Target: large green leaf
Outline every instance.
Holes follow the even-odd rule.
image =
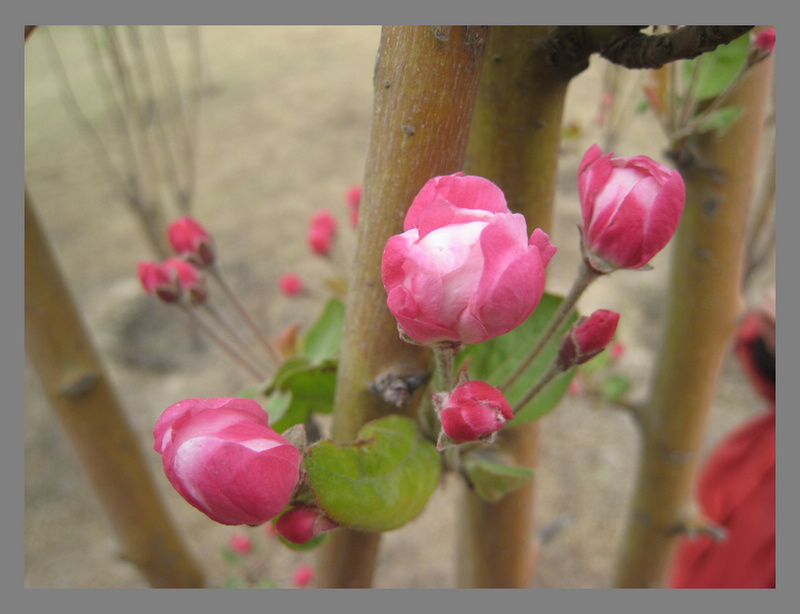
[[[697,100],[703,100],[715,97],[725,90],[733,81],[746,62],[749,46],[749,35],[744,35],[726,45],[721,45],[711,52],[705,54],[694,60],[688,60],[683,63],[684,77],[687,84],[692,77],[696,63],[701,61],[696,78],[693,94]]]
[[[339,444],[326,440],[311,446],[305,459],[305,466],[315,499],[328,516],[341,525],[367,531],[388,531],[402,526],[414,518],[422,511],[437,485],[441,469],[439,457],[433,444],[420,434],[413,420],[399,415],[391,415],[366,423],[358,433],[358,441],[348,444]]]
[[[545,294],[533,314],[520,326],[506,334],[477,345],[469,346],[458,355],[458,364],[468,361],[470,379],[485,381],[494,386],[499,386],[505,382],[522,362],[533,347],[563,300],[558,296]],[[505,394],[512,407],[519,402],[551,364],[557,354],[561,339],[579,316],[574,312],[562,325],[539,356]],[[534,420],[546,414],[554,408],[566,392],[576,370],[572,369],[553,380],[507,424],[506,428]]]
[[[337,358],[341,346],[345,313],[345,304],[341,301],[332,297],[327,303],[321,315],[308,332],[304,338],[302,353],[312,364],[316,364]]]

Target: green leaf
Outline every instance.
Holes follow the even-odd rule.
[[[614,374],[609,376],[602,380],[599,387],[601,396],[610,401],[617,401],[623,399],[630,389],[631,385],[628,379],[621,375]]]
[[[501,386],[518,367],[533,347],[563,300],[555,295],[545,294],[534,312],[522,325],[506,334],[477,345],[469,346],[459,354],[457,360],[459,365],[468,359],[470,379],[485,381],[494,386]],[[555,358],[562,338],[579,316],[574,313],[568,317],[540,355],[505,394],[512,407],[525,395],[547,369]],[[553,409],[567,391],[576,370],[572,369],[553,380],[507,424],[507,428],[539,418]]]
[[[725,90],[735,79],[746,62],[749,46],[749,37],[745,35],[725,45],[721,45],[711,52],[705,54],[694,60],[688,60],[683,63],[684,77],[685,82],[689,83],[693,75],[695,64],[699,61],[701,62],[694,87],[693,96],[698,100],[703,100],[715,97]]]
[[[474,488],[476,494],[482,499],[489,502],[495,502],[527,483],[533,476],[535,472],[531,468],[509,464],[480,453],[470,453],[463,460],[463,465],[470,482]]]
[[[328,536],[328,533],[324,533],[312,538],[303,544],[294,543],[279,534],[278,537],[279,541],[289,548],[296,551],[309,551],[314,549],[321,545],[325,541]]]
[[[713,112],[702,120],[698,125],[697,130],[698,133],[715,131],[717,137],[721,137],[740,115],[743,110],[741,107],[725,107]]]
[[[302,352],[311,364],[317,364],[334,359],[338,356],[342,340],[345,312],[345,306],[343,302],[334,298],[328,301],[321,315],[305,336]]]
[[[326,361],[316,365],[309,365],[303,358],[291,362],[291,366],[281,370],[280,377],[276,376],[274,385],[266,391],[269,396],[268,408],[274,403],[282,407],[288,395],[289,401],[284,413],[270,421],[273,429],[281,433],[294,425],[304,423],[311,413],[332,413],[336,386],[337,367],[334,361]]]
[[[322,441],[310,447],[304,463],[317,504],[335,521],[341,525],[365,531],[389,531],[404,525],[421,513],[437,485],[441,469],[439,456],[434,445],[420,434],[413,419],[398,415],[391,415],[366,423],[358,433],[358,441],[347,444],[337,444],[331,441]]]

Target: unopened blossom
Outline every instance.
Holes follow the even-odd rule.
[[[559,367],[564,371],[572,366],[584,363],[604,350],[614,337],[620,317],[618,313],[605,309],[595,310],[589,317],[582,317],[571,329],[562,342],[557,359]]]
[[[485,382],[476,380],[461,384],[451,393],[443,393],[434,396],[434,402],[438,409],[443,431],[446,436],[457,442],[467,442],[487,438],[500,429],[509,420],[513,419],[514,415],[507,400],[501,391]]]
[[[540,301],[544,290],[545,268],[556,251],[545,232],[538,228],[528,237],[525,219],[521,214],[511,214],[501,189],[485,178],[457,173],[430,179],[415,198],[405,218],[403,233],[390,238],[385,248],[382,263],[382,279],[388,295],[387,305],[404,333],[419,344],[458,343],[474,344],[502,335],[517,327],[529,317]]]
[[[252,552],[253,547],[252,540],[246,535],[242,533],[234,533],[229,540],[229,546],[232,551],[240,555],[246,555]]]
[[[322,209],[313,214],[310,223],[307,237],[309,246],[312,251],[318,255],[327,256],[331,250],[336,233],[338,229],[338,223],[331,213],[327,209]]]
[[[304,564],[298,566],[294,571],[292,577],[292,583],[295,588],[306,588],[313,582],[315,575],[315,571],[313,566],[308,564]]]
[[[602,273],[607,273],[620,268],[642,268],[665,247],[676,231],[685,204],[685,185],[679,173],[660,164],[645,156],[615,157],[611,154],[604,154],[599,146],[593,145],[585,154],[579,167],[578,184],[583,219],[582,244],[585,259],[592,268]]]
[[[176,276],[182,291],[188,295],[192,304],[201,304],[207,299],[208,293],[208,288],[204,277],[201,271],[190,262],[179,258],[169,258],[162,263],[162,267],[171,272]]]
[[[178,255],[189,260],[198,267],[210,265],[215,261],[215,250],[212,237],[202,225],[193,217],[185,216],[172,223],[168,229],[168,241]]]
[[[137,266],[137,270],[140,281],[145,291],[149,294],[156,296],[161,300],[167,303],[172,303],[180,300],[182,293],[182,289],[177,276],[175,272],[159,263],[152,261],[140,261]]]
[[[350,210],[350,222],[353,227],[357,227],[360,206],[363,190],[362,186],[359,184],[353,184],[348,190],[346,196],[346,200]]]
[[[251,398],[194,398],[181,401],[169,407],[154,426],[155,450],[161,454],[164,471],[172,486],[192,505],[217,522],[228,525],[259,525],[278,515],[287,505],[299,479],[301,452],[287,440],[270,428],[267,413]]]
[[[285,296],[294,297],[302,293],[304,286],[303,280],[300,275],[293,273],[286,273],[279,278],[279,286],[281,291]]]
[[[304,544],[313,538],[318,536],[339,526],[324,514],[319,508],[313,507],[299,506],[294,507],[283,514],[275,521],[275,528],[278,533],[290,542],[297,544]]]

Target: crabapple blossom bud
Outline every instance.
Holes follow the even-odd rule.
[[[752,47],[762,53],[767,54],[773,51],[776,43],[776,32],[775,28],[770,28],[760,32],[756,35],[752,36]]]
[[[439,412],[444,435],[457,442],[476,441],[490,436],[501,428],[507,420],[513,419],[514,415],[507,400],[500,390],[482,381],[474,380],[462,384],[449,394],[434,395],[434,402]]]
[[[302,293],[304,288],[303,279],[298,274],[292,273],[286,273],[279,278],[279,286],[281,291],[285,296],[294,297]]]
[[[618,313],[604,309],[598,309],[588,317],[583,317],[575,324],[562,342],[557,359],[559,367],[563,370],[567,370],[572,366],[584,363],[604,350],[614,337],[620,317]]]
[[[292,578],[293,586],[297,588],[306,588],[312,583],[315,575],[315,571],[313,566],[308,564],[304,564],[298,566],[294,571]]]
[[[332,246],[338,227],[338,223],[331,213],[326,208],[318,211],[312,216],[309,228],[308,237],[308,242],[312,251],[318,255],[327,256]]]
[[[328,518],[319,508],[301,506],[294,507],[283,514],[274,522],[277,533],[289,541],[296,544],[304,544],[313,538],[338,527],[337,523]]]
[[[155,295],[161,300],[167,303],[177,302],[180,298],[182,293],[180,284],[176,274],[168,268],[160,264],[153,261],[140,261],[137,268],[139,278],[145,291],[149,294]]]
[[[416,342],[425,345],[461,343],[475,344],[501,335],[517,327],[529,317],[541,299],[544,288],[546,266],[557,249],[542,230],[537,228],[528,239],[525,218],[520,214],[511,214],[501,189],[485,178],[458,173],[429,180],[415,198],[405,218],[403,233],[390,238],[385,248],[382,263],[382,279],[388,295],[388,306],[403,332]]]
[[[362,186],[359,184],[355,184],[350,187],[346,195],[346,200],[349,207],[351,215],[350,220],[352,226],[356,228],[358,220],[360,204],[362,196],[363,190]]]
[[[168,241],[178,255],[190,260],[194,264],[200,267],[210,265],[215,261],[215,251],[212,238],[203,226],[194,218],[186,216],[172,223],[168,229]]]
[[[267,414],[255,400],[241,398],[191,398],[168,407],[154,426],[155,450],[161,454],[164,471],[172,486],[192,505],[215,521],[225,525],[261,524],[279,514],[289,502],[299,478],[301,454],[290,442],[270,428]]]
[[[207,299],[208,293],[207,285],[203,275],[191,262],[177,258],[169,258],[162,264],[162,268],[172,272],[177,278],[181,290],[187,292],[192,304],[201,304]]]
[[[677,227],[685,203],[685,185],[679,173],[669,169],[646,156],[612,158],[613,153],[604,155],[599,145],[593,145],[585,154],[579,167],[578,184],[583,218],[582,247],[586,261],[596,271],[607,273],[619,268],[642,268],[669,242]]]
[[[232,551],[240,555],[248,555],[252,550],[253,546],[252,541],[248,536],[241,533],[234,533],[229,540],[229,546]]]

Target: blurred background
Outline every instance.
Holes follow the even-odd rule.
[[[354,241],[345,194],[351,185],[362,181],[372,112],[372,76],[380,35],[380,27],[294,26],[113,27],[55,26],[36,29],[25,48],[25,183],[95,343],[103,357],[168,508],[193,554],[203,563],[211,586],[240,586],[265,577],[278,586],[290,586],[293,567],[314,561],[314,554],[291,552],[260,528],[218,526],[183,501],[168,485],[152,446],[152,424],[167,406],[189,396],[231,396],[248,383],[247,374],[188,326],[179,313],[143,293],[135,271],[138,260],[157,259],[165,236],[146,232],[189,212],[214,235],[221,271],[271,337],[293,324],[309,325],[321,310],[330,273],[347,271]],[[574,394],[543,419],[536,513],[542,543],[535,587],[608,587],[636,463],[637,437],[626,413]],[[147,587],[135,568],[117,557],[110,527],[30,365],[25,364],[25,587]],[[548,269],[548,290],[563,294],[570,286],[579,262],[576,174],[581,155],[594,142],[622,156],[645,154],[664,163],[665,138],[650,113],[639,113],[644,71],[621,71],[598,59],[569,86],[552,241],[560,248]],[[620,271],[594,285],[580,301],[583,312],[606,307],[621,312],[619,339],[626,349],[615,366],[631,383],[631,398],[643,397],[660,333],[670,249],[655,258],[653,272]],[[446,479],[420,518],[383,538],[375,582],[376,587],[455,587],[456,483]],[[762,406],[732,357],[726,363],[708,434],[708,445]],[[333,260],[312,256],[305,242],[310,214],[327,207],[341,222]],[[766,256],[747,281],[745,300],[754,305],[774,278],[774,247],[766,246]],[[255,554],[235,565],[222,551],[233,534],[244,531],[254,542]],[[279,293],[278,278],[288,270],[301,274],[311,292],[291,299]]]

